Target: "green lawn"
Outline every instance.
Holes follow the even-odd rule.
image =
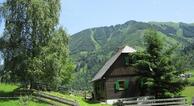
[[[19,100],[3,100],[5,101],[1,100],[0,101],[0,106],[20,106],[20,104]],[[28,106],[48,106],[48,104],[43,103],[36,101],[30,101]]]
[[[79,96],[75,95],[77,96],[72,95],[64,94],[57,92],[46,92],[46,93],[60,97],[65,98],[71,100],[77,101],[78,102],[80,106],[110,106],[110,105],[98,103],[97,102],[93,103],[95,102],[89,102],[84,99],[84,97]]]
[[[192,97],[194,97],[194,86],[189,86],[187,87],[183,90],[181,94],[183,95],[181,96],[186,96],[186,98],[189,104],[191,104],[192,100]],[[189,71],[189,73],[192,73],[192,77],[187,79],[189,80],[188,81],[192,83],[193,82],[194,84],[194,70],[190,70],[192,71]]]
[[[191,104],[192,98],[193,96],[194,98],[194,86],[188,86],[190,87],[186,87],[182,92],[182,96],[186,96],[187,99],[189,104]]]
[[[0,83],[0,92],[2,92],[7,93],[12,92],[19,87],[18,86],[17,84],[12,84]]]
[[[13,92],[13,91],[19,87],[19,84],[12,84],[0,83],[0,96],[6,96]],[[20,102],[21,103],[19,99],[14,100],[10,99],[4,99],[6,100],[0,99],[0,106],[20,106]],[[29,101],[29,105],[27,106],[47,106],[49,105],[35,100],[30,99]]]

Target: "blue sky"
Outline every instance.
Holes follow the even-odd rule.
[[[167,21],[180,22],[193,23],[194,21],[194,0],[61,0],[62,8],[61,7],[60,25],[64,27],[67,31],[69,34],[73,34],[87,28],[103,26],[119,24],[121,24],[125,22],[130,20],[145,21],[145,22],[152,21]],[[1,0],[0,0],[1,3],[3,1]]]
[[[153,21],[169,21],[180,22],[193,23],[194,21],[194,0],[62,0],[62,10],[60,24],[66,27],[67,31],[72,34],[84,29],[92,27],[104,26],[109,25],[121,24],[129,20],[146,21],[144,22]]]

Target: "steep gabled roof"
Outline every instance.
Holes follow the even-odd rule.
[[[128,46],[126,46],[120,50],[112,57],[108,60],[105,64],[94,77],[92,80],[93,81],[95,81],[101,79],[103,76],[108,70],[117,59],[122,53],[131,53],[136,51],[136,50]]]

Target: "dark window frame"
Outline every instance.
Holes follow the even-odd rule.
[[[127,80],[116,80],[115,83],[115,90],[117,91],[121,91],[129,89],[128,88],[129,81]]]

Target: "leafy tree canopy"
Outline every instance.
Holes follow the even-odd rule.
[[[31,84],[34,83],[46,83],[50,86],[54,88],[63,83],[67,83],[70,76],[70,71],[73,67],[72,63],[68,57],[68,40],[67,35],[63,29],[58,27],[59,16],[60,10],[60,0],[6,0],[4,4],[0,7],[1,17],[3,17],[5,21],[5,28],[3,36],[0,40],[0,49],[2,50],[4,58],[4,70],[3,75],[7,77],[3,78],[12,81],[17,81]]]

